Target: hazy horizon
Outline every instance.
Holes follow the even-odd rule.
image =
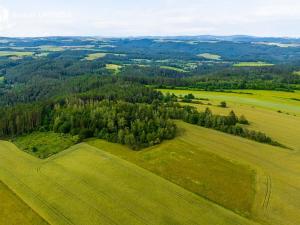
[[[262,2],[258,0],[248,1],[229,0],[225,2],[217,0],[191,0],[187,1],[171,0],[155,0],[151,1],[123,0],[105,1],[87,0],[83,2],[78,0],[52,1],[44,1],[30,0],[20,2],[16,0],[0,0],[0,37],[38,37],[61,36],[86,36],[109,37],[132,37],[155,36],[199,36],[203,35],[224,36],[241,35],[261,37],[281,37],[300,38],[300,32],[300,2],[296,0],[266,0]]]

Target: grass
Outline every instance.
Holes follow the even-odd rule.
[[[299,75],[300,77],[300,71],[295,71],[294,73],[295,75]]]
[[[29,56],[31,56],[35,53],[31,52],[26,52],[10,51],[0,51],[0,57],[20,57],[18,58]]]
[[[198,57],[200,57],[210,60],[220,60],[221,58],[221,56],[216,54],[206,53],[202,53],[204,54],[199,54]]]
[[[43,45],[44,46],[39,46],[39,47],[41,51],[50,52],[57,52],[66,50],[62,47],[57,46]]]
[[[115,156],[86,144],[79,144],[53,157],[43,161],[21,151],[12,144],[7,142],[0,142],[0,179],[13,190],[35,211],[51,224],[85,224],[89,225],[98,224],[167,224],[205,224],[209,225],[222,224],[237,224],[246,225],[255,223],[214,204],[170,182]]]
[[[0,84],[4,83],[4,79],[6,79],[2,76],[0,76]]]
[[[50,156],[58,153],[68,148],[77,143],[78,139],[78,137],[64,134],[59,134],[52,132],[36,132],[31,134],[18,137],[14,142],[18,147],[24,151],[33,155],[39,158],[46,158]]]
[[[173,70],[179,72],[183,72],[183,73],[188,71],[185,70],[180,68],[169,66],[160,66],[160,68],[169,70]]]
[[[104,58],[107,54],[108,53],[91,53],[93,54],[89,54],[85,59],[90,61],[95,60],[100,58]]]
[[[300,224],[299,210],[300,204],[300,176],[299,172],[300,152],[291,151],[271,146],[258,143],[212,130],[187,124],[182,122],[178,122],[178,126],[185,131],[183,134],[175,139],[141,152],[132,152],[124,147],[99,140],[90,140],[88,143],[116,155],[145,168],[187,189],[213,200],[227,206],[234,206],[236,211],[243,213],[251,207],[251,213],[250,217],[264,224],[286,224],[295,225]],[[256,170],[255,193],[253,190],[253,170]]]
[[[248,128],[251,129],[261,131],[267,134],[277,141],[295,150],[300,150],[300,141],[299,137],[300,129],[300,102],[291,99],[300,99],[300,92],[291,93],[289,92],[265,91],[247,90],[242,90],[237,93],[213,92],[182,90],[160,90],[164,93],[172,93],[183,96],[187,94],[191,93],[198,98],[209,99],[209,101],[202,101],[203,105],[197,104],[192,105],[202,111],[209,107],[214,113],[226,115],[233,109],[238,115],[245,115],[247,119],[251,122]],[[217,106],[224,100],[227,102],[228,108],[221,108]],[[244,92],[250,93],[252,94],[240,94]],[[279,110],[283,113],[278,113]]]
[[[235,67],[261,67],[274,66],[274,64],[262,62],[240,62],[233,65]]]
[[[113,64],[106,64],[106,69],[112,71],[113,71],[114,74],[117,74],[121,71],[119,70],[123,67],[121,65]]]
[[[20,224],[25,225],[44,225],[49,224],[45,221],[28,206],[16,195],[5,185],[0,181],[0,200],[1,198],[0,205],[0,224],[3,225],[16,225]]]

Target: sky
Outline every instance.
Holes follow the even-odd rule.
[[[242,35],[289,37],[300,37],[300,0],[50,0],[0,0],[0,36],[20,37],[45,36],[123,36],[158,36],[217,35]]]

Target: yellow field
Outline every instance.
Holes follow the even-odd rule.
[[[259,67],[270,66],[274,66],[274,64],[267,63],[263,62],[240,62],[235,64],[232,66],[239,67]]]
[[[0,146],[0,179],[17,194],[35,211],[51,224],[63,225],[78,224],[88,225],[119,224],[128,224],[132,225],[139,224],[205,224],[209,225],[222,224],[238,224],[245,225],[254,223],[181,188],[143,169],[103,151],[85,144],[79,144],[60,154],[46,160],[40,160],[17,149],[13,144],[1,141]]]
[[[24,52],[8,51],[0,51],[0,57],[21,57],[32,56],[33,54],[33,52]]]
[[[300,132],[300,102],[292,100],[292,98],[300,98],[300,92],[298,91],[294,93],[270,91],[255,91],[247,90],[242,92],[252,93],[252,95],[246,94],[231,93],[211,92],[198,91],[180,90],[161,90],[165,93],[169,92],[178,95],[185,95],[192,92],[197,98],[208,98],[210,101],[201,101],[205,104],[209,103],[213,105],[207,105],[191,104],[196,107],[201,111],[208,107],[215,113],[227,115],[232,109],[238,116],[243,115],[251,122],[249,128],[252,129],[264,132],[270,136],[275,140],[295,150],[300,150],[300,140],[299,136]],[[224,100],[227,102],[228,108],[222,108],[218,107],[219,103]],[[277,113],[278,110],[282,111],[284,113]]]
[[[221,58],[221,56],[214,54],[206,53],[202,53],[204,54],[199,54],[198,56],[206,59],[213,60],[220,60]]]
[[[252,203],[251,218],[263,223],[270,224],[295,225],[300,224],[300,156],[299,151],[292,151],[255,142],[242,138],[229,135],[212,130],[188,124],[181,122],[177,122],[179,128],[184,131],[181,135],[174,140],[167,141],[162,144],[140,152],[133,152],[122,146],[117,145],[98,140],[91,140],[88,143],[123,158],[149,170],[200,195],[210,198],[215,196],[216,198],[212,200],[224,205],[230,203],[239,203],[245,206],[249,204],[244,196],[251,192],[251,186],[245,177],[241,176],[251,169],[256,171],[256,184],[255,197]],[[248,169],[241,165],[249,165]],[[242,179],[239,184],[238,178]],[[225,204],[221,201],[226,199]],[[205,191],[207,187],[208,192]]]
[[[109,70],[113,71],[115,74],[119,73],[121,68],[123,67],[121,65],[111,64],[106,64],[106,69]]]
[[[90,60],[90,61],[105,57],[107,54],[108,53],[93,53],[91,54],[90,54],[84,59],[89,60]]]
[[[0,181],[0,225],[44,225],[49,224],[45,221],[38,215],[29,207],[5,185]]]

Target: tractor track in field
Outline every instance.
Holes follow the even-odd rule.
[[[266,178],[266,191],[264,199],[262,206],[265,211],[268,209],[271,197],[272,191],[272,180],[270,175],[267,175]]]

